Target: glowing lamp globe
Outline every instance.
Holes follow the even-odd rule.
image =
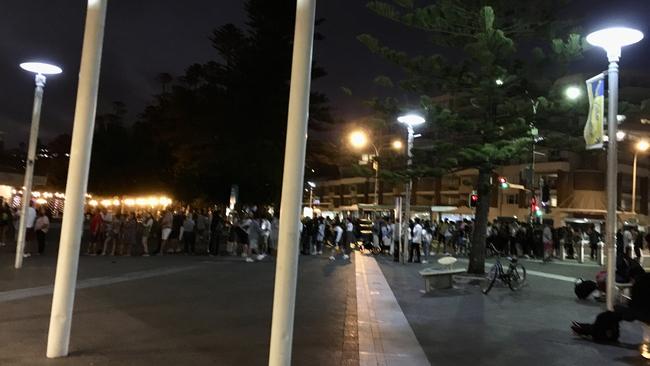
[[[567,98],[571,100],[575,100],[579,98],[580,97],[582,93],[581,89],[575,86],[570,86],[565,90],[565,94]]]
[[[355,131],[350,134],[350,142],[353,147],[357,148],[361,148],[365,146],[368,142],[367,136],[364,132],[360,131]]]
[[[647,151],[650,147],[650,143],[647,142],[649,141],[643,140],[642,140],[637,143],[636,148],[638,151],[643,152]]]
[[[413,126],[419,125],[425,123],[425,119],[423,117],[416,114],[409,114],[401,116],[397,117],[398,122],[405,124],[412,127]]]
[[[622,47],[636,43],[642,40],[644,36],[642,32],[638,30],[624,27],[612,27],[593,32],[586,37],[587,42],[595,46],[603,48],[606,52],[610,61],[617,61],[620,57]]]
[[[38,74],[47,75],[51,75],[58,74],[62,73],[62,69],[55,65],[45,63],[35,62],[26,62],[20,64],[20,67],[25,70],[31,72]]]

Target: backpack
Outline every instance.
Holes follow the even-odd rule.
[[[592,329],[592,337],[594,341],[602,343],[612,342],[616,342],[618,340],[620,333],[619,325],[620,317],[613,312],[608,311],[602,313],[598,315]]]
[[[598,285],[595,281],[587,280],[583,280],[580,278],[575,284],[574,291],[577,297],[582,300],[586,299],[590,295],[596,290],[598,289]]]

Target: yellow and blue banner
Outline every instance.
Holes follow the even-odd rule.
[[[586,149],[599,149],[603,147],[604,139],[604,75],[601,74],[586,81],[589,101],[589,110],[588,117],[583,133],[586,145]]]

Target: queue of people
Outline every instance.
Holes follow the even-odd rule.
[[[179,208],[167,208],[157,212],[145,210],[137,212],[115,213],[108,209],[97,209],[88,215],[89,228],[86,255],[128,255],[139,254],[143,256],[180,254],[191,255],[200,254],[213,255],[241,255],[248,262],[263,259],[266,255],[274,253],[277,245],[278,218],[267,214],[233,214],[227,217],[221,212],[203,209]]]

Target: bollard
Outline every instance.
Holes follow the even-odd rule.
[[[600,266],[604,266],[605,264],[605,253],[604,251],[605,243],[601,241],[600,240],[597,244],[597,259],[598,263]]]
[[[560,244],[559,242],[560,248],[560,253],[559,258],[562,262],[563,261],[566,259],[566,252],[565,243],[564,239],[560,239]]]
[[[585,250],[585,246],[590,244],[588,240],[582,240],[579,245],[578,260],[579,263],[584,263]]]

